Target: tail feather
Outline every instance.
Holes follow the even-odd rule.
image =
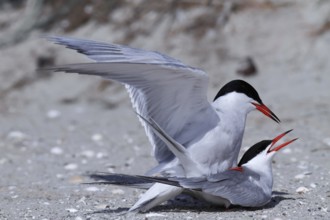
[[[96,173],[88,176],[91,178],[99,182],[86,183],[89,184],[107,184],[123,186],[138,188],[143,189],[148,189],[136,203],[129,209],[127,213],[141,212],[145,212],[154,207],[182,193],[184,190],[179,184],[179,182],[174,180],[170,180],[164,177],[154,177],[134,175],[119,174],[103,173]]]
[[[90,178],[95,180],[98,182],[91,182],[86,184],[94,184],[113,185],[117,185],[135,188],[144,189],[148,189],[156,182],[151,179],[147,179],[139,177],[141,176],[131,175],[122,174],[102,173],[96,173],[89,175]]]

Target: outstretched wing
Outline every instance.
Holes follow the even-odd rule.
[[[136,49],[120,45],[103,43],[93,41],[76,39],[63,37],[49,37],[48,39],[56,43],[78,51],[83,54],[98,62],[95,63],[89,63],[66,65],[51,68],[56,71],[73,72],[81,74],[96,75],[123,83],[126,87],[129,93],[135,111],[139,114],[148,117],[153,118],[166,133],[185,147],[192,141],[201,137],[207,131],[215,127],[219,119],[213,108],[207,100],[206,94],[208,82],[208,76],[201,70],[187,66],[177,60],[157,52],[153,52]],[[144,121],[140,120],[144,126],[147,135],[153,146],[154,155],[159,163],[166,163],[175,157],[163,141],[153,133],[151,129],[146,125]]]

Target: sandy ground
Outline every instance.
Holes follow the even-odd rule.
[[[160,206],[147,213],[133,216],[117,216],[121,212],[128,209],[138,198],[143,191],[112,186],[93,186],[80,184],[89,180],[83,175],[92,171],[106,171],[133,174],[142,174],[156,163],[150,154],[151,147],[131,107],[128,95],[120,84],[103,81],[97,77],[58,73],[45,77],[35,73],[37,57],[50,55],[56,64],[86,61],[82,56],[46,42],[38,37],[42,33],[36,33],[24,42],[1,50],[0,85],[1,92],[0,121],[0,219],[123,219],[127,218],[150,219],[330,219],[329,159],[330,147],[330,61],[330,30],[317,35],[313,34],[326,18],[330,7],[312,5],[305,2],[273,8],[248,8],[232,16],[224,28],[210,28],[201,38],[189,33],[181,33],[179,27],[185,26],[189,18],[208,12],[207,8],[196,9],[181,13],[176,24],[166,17],[147,35],[138,35],[130,42],[131,46],[161,51],[182,60],[186,63],[203,68],[210,74],[209,96],[211,100],[220,87],[231,79],[242,78],[235,73],[241,59],[247,56],[252,56],[258,67],[258,75],[248,78],[243,78],[255,86],[264,101],[283,121],[279,126],[256,112],[249,114],[243,146],[243,150],[262,139],[269,139],[288,129],[295,129],[287,138],[300,137],[296,142],[276,156],[273,163],[275,196],[268,205],[259,209],[233,208],[227,210],[220,208],[197,205],[188,201],[178,201]],[[110,25],[101,26],[90,23],[69,35],[119,43],[125,32]],[[296,191],[299,187],[305,187],[300,194]],[[54,31],[49,34],[61,34]]]

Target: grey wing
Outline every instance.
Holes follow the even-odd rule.
[[[134,108],[138,114],[152,118],[162,127],[167,134],[184,146],[194,139],[199,137],[209,130],[216,126],[219,119],[213,108],[207,100],[206,94],[208,83],[208,78],[204,71],[184,65],[179,61],[159,53],[141,50],[119,45],[102,43],[92,41],[61,37],[49,37],[48,39],[54,42],[75,50],[98,62],[94,63],[76,64],[54,67],[53,70],[58,71],[72,72],[90,75],[98,75],[108,79],[115,80],[125,84],[128,91]],[[151,129],[146,125],[144,121],[140,120],[144,127],[147,135],[153,146],[154,155],[159,163],[165,163],[175,157],[163,141],[153,133]]]
[[[205,182],[202,187],[202,191],[206,193],[224,198],[228,200],[233,204],[248,207],[258,207],[263,205],[267,203],[271,199],[271,195],[265,193],[260,186],[251,181],[251,177],[243,173],[236,171],[227,171],[219,175],[219,174],[214,175]],[[258,179],[258,176],[253,177]]]
[[[231,170],[205,177],[183,178],[185,177],[158,177],[138,176],[147,181],[151,181],[158,182],[164,184],[171,185],[194,191],[197,191],[224,199],[228,200],[231,204],[238,205],[246,207],[259,207],[265,205],[271,199],[271,195],[264,192],[261,187],[254,183],[250,180],[250,176],[245,175],[237,171],[232,171]],[[258,173],[254,178],[257,179],[258,177]]]
[[[80,39],[67,37],[53,36],[46,36],[46,39],[60,45],[63,45],[68,48],[76,50],[76,51],[85,55],[89,58],[95,61],[100,62],[113,62],[111,63],[119,62],[142,63],[154,64],[175,65],[184,67],[188,67],[178,60],[161,53],[153,51],[148,51],[127,46],[123,45],[107,43],[89,40]]]
[[[147,119],[140,115],[139,114],[140,117],[153,131],[167,146],[171,151],[179,160],[182,166],[185,171],[185,176],[189,177],[190,176],[201,176],[202,172],[199,166],[199,164],[192,159],[189,153],[180,143],[176,142],[173,138],[166,134],[166,132],[151,118]]]

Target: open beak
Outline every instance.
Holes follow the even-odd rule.
[[[292,129],[290,130],[285,132],[279,135],[272,140],[271,146],[268,151],[268,153],[272,152],[276,152],[293,142],[299,138],[297,138],[293,139],[282,144],[272,149],[272,148],[275,144],[277,142],[283,137],[287,134],[292,131]]]
[[[280,123],[280,119],[269,109],[266,105],[252,102],[252,103],[256,108],[258,110],[268,117],[274,120],[275,122]]]

